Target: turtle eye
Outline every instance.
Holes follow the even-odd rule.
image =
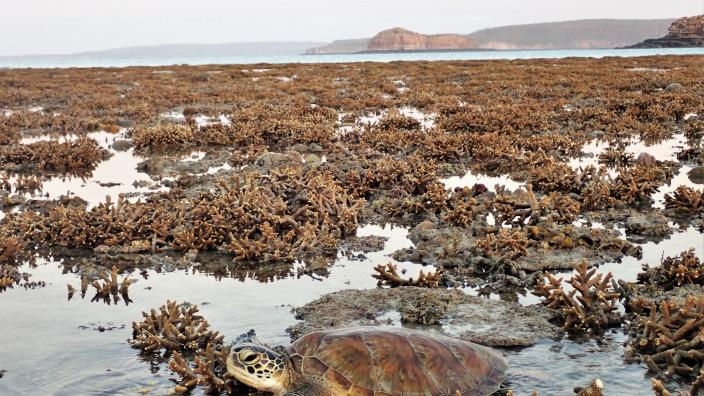
[[[250,350],[243,350],[238,353],[239,360],[244,363],[251,364],[253,364],[260,360],[261,358],[260,354],[254,352]]]

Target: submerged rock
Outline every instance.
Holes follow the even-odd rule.
[[[639,213],[634,213],[629,216],[626,221],[626,230],[631,234],[644,237],[664,237],[672,233],[672,229],[668,223],[668,218],[658,212],[648,213],[649,214]]]
[[[388,318],[400,313],[401,322],[406,326],[431,325],[442,325],[441,331],[449,335],[488,346],[500,346],[504,347],[533,345],[540,339],[558,336],[560,328],[549,322],[554,315],[542,305],[521,306],[517,303],[493,300],[468,295],[459,290],[432,289],[408,287],[390,289],[347,290],[328,294],[293,311],[297,319],[302,321],[288,329],[292,340],[312,331],[332,328],[365,325],[387,325],[392,324]]]
[[[693,183],[698,184],[704,184],[704,167],[700,166],[700,167],[693,168],[693,169],[689,171],[688,176],[689,180]]]

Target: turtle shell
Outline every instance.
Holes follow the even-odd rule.
[[[288,349],[294,369],[306,383],[324,387],[324,394],[339,395],[456,395],[457,390],[463,395],[488,395],[497,390],[507,371],[507,361],[498,353],[486,347],[437,334],[399,328],[377,327],[354,327],[309,333],[294,342]]]

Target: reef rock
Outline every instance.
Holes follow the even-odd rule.
[[[400,28],[393,28],[379,33],[374,37],[370,41],[367,48],[370,51],[397,51],[420,50],[437,50],[460,49],[466,49],[477,48],[476,43],[464,36],[456,34],[425,35]]]
[[[488,346],[499,346],[504,347],[533,345],[540,339],[558,336],[560,329],[549,321],[553,319],[553,313],[542,305],[522,306],[518,303],[493,300],[468,295],[460,290],[432,289],[413,287],[400,287],[391,289],[345,290],[325,295],[293,311],[300,322],[287,330],[293,339],[312,331],[340,327],[367,325],[400,325],[415,327],[426,325],[441,325],[443,332],[449,335]],[[400,323],[393,320],[400,317]]]

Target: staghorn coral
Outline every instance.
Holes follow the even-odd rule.
[[[169,368],[181,377],[181,381],[174,388],[175,393],[182,393],[187,392],[199,385],[204,386],[204,393],[211,394],[231,393],[236,386],[236,382],[227,371],[226,361],[230,351],[230,348],[221,344],[215,344],[208,342],[205,349],[197,351],[192,366],[179,351],[174,351],[169,362]]]
[[[23,278],[15,266],[6,264],[0,264],[0,291],[3,291],[8,288],[12,288],[15,284],[19,284]]]
[[[614,167],[631,165],[634,161],[634,155],[625,151],[626,146],[622,144],[618,145],[612,146],[607,147],[598,157],[599,163]]]
[[[442,275],[442,271],[438,271],[431,273],[425,273],[421,270],[418,278],[414,280],[412,277],[407,279],[403,278],[397,271],[397,266],[389,262],[386,266],[379,264],[374,269],[376,273],[371,276],[378,280],[378,284],[393,287],[414,286],[418,287],[437,288],[439,285]]]
[[[669,377],[676,375],[696,380],[692,389],[698,389],[701,381],[696,379],[704,363],[704,353],[701,352],[704,347],[704,340],[702,331],[704,327],[704,296],[692,296],[683,303],[679,304],[671,301],[663,301],[658,305],[652,303],[642,311],[645,315],[636,317],[630,325],[631,331],[630,347],[636,351],[652,372]]]
[[[699,215],[704,214],[704,191],[699,191],[693,188],[685,186],[680,186],[671,194],[665,194],[665,208],[672,210],[679,215]]]
[[[224,337],[217,332],[210,329],[209,324],[199,313],[197,306],[188,303],[178,304],[174,301],[169,301],[157,310],[153,309],[148,313],[143,311],[144,320],[140,322],[133,322],[133,337],[129,342],[134,347],[152,353],[165,349],[171,356],[168,367],[182,378],[173,390],[177,393],[187,392],[198,386],[203,386],[206,394],[216,394],[232,392],[236,385],[235,380],[227,373],[226,361],[230,348],[223,344]]]
[[[99,162],[109,157],[109,152],[101,148],[94,139],[86,138],[80,138],[76,140],[64,142],[42,141],[26,145],[0,146],[0,165],[13,167],[17,171],[34,170],[42,172],[50,172],[54,173],[84,175],[92,171]]]
[[[15,236],[3,237],[5,236],[0,236],[0,264],[15,264],[26,255],[24,250],[25,246],[22,240]]]
[[[638,274],[638,279],[639,283],[654,283],[662,287],[667,290],[688,284],[695,284],[704,285],[704,266],[694,252],[693,247],[688,250],[681,252],[679,256],[671,256],[661,260],[660,266],[651,268],[645,264],[643,268],[644,272]]]
[[[542,277],[537,280],[533,294],[545,298],[544,305],[559,312],[564,323],[562,328],[571,332],[586,332],[601,333],[604,329],[622,323],[617,311],[616,303],[620,297],[610,272],[605,276],[601,274],[596,275],[596,269],[588,270],[588,262],[584,260],[575,266],[577,273],[567,282],[574,288],[568,292],[562,287],[562,278],[558,278],[546,272],[547,282]]]
[[[132,132],[132,140],[136,148],[153,148],[173,146],[183,146],[195,142],[195,136],[191,128],[187,125],[171,124],[161,124],[148,128],[141,128]]]
[[[199,313],[198,306],[185,303],[180,305],[174,301],[168,301],[157,310],[153,309],[149,312],[142,312],[144,319],[140,322],[132,322],[133,334],[130,343],[134,347],[149,352],[159,351],[163,348],[170,351],[176,351],[205,349],[208,344],[221,344],[224,337],[216,331],[211,330],[208,322]]]
[[[100,252],[138,252],[146,250],[156,251],[165,247],[181,250],[219,250],[233,255],[236,260],[289,261],[295,257],[315,252],[334,254],[340,239],[355,232],[361,202],[352,198],[328,173],[310,172],[304,173],[299,169],[285,168],[266,175],[250,173],[241,178],[219,181],[215,191],[201,194],[195,199],[177,199],[168,196],[152,198],[146,202],[129,203],[122,195],[114,205],[110,199],[89,210],[84,206],[50,205],[45,214],[29,212],[9,216],[3,228],[35,244],[45,244],[75,248],[92,248]]]
[[[109,274],[102,272],[98,273],[99,280],[90,281],[88,277],[84,275],[81,279],[81,298],[85,297],[89,285],[95,288],[95,294],[91,301],[102,301],[108,304],[112,302],[115,304],[122,298],[127,306],[132,301],[129,297],[129,287],[133,282],[128,275],[124,277],[121,282],[118,278],[118,271],[116,266],[113,266]],[[76,290],[71,284],[67,284],[68,294],[68,300],[72,298]]]
[[[477,241],[477,247],[488,253],[496,254],[508,260],[514,260],[520,257],[528,254],[528,248],[529,244],[528,235],[522,230],[512,230],[501,228],[495,233],[491,233],[482,238]]]

